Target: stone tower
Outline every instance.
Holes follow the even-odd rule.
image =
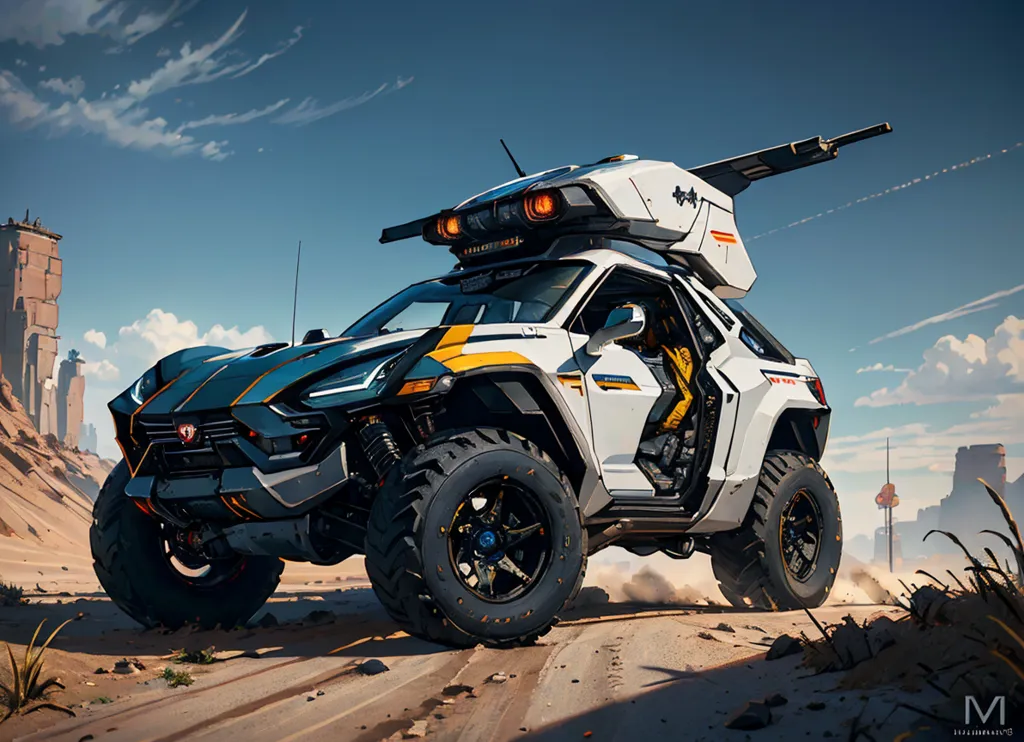
[[[83,420],[85,380],[81,368],[84,362],[77,350],[71,349],[66,360],[60,363],[56,391],[56,437],[70,448],[78,448]]]
[[[57,354],[58,300],[62,284],[62,263],[58,250],[59,235],[43,227],[38,218],[30,222],[27,210],[25,219],[19,222],[10,217],[5,224],[0,224],[0,353],[4,375],[40,433],[58,434],[56,423],[60,416],[57,400],[57,385],[52,378]]]

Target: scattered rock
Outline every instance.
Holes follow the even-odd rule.
[[[334,613],[328,610],[317,609],[312,611],[303,619],[303,623],[313,625],[320,625],[333,622],[335,619]]]
[[[801,653],[803,649],[803,645],[799,639],[783,634],[774,640],[766,656],[766,660],[774,660]]]
[[[66,566],[61,566],[61,570],[67,572],[65,571],[69,571],[68,567]]]
[[[378,659],[370,659],[365,661],[358,666],[358,670],[362,674],[370,676],[379,674],[390,670],[391,669]]]
[[[414,738],[421,738],[427,736],[427,724],[426,720],[418,720],[413,723],[411,727],[403,732],[403,738],[409,739]]]
[[[895,623],[887,617],[878,618],[871,624],[860,625],[850,616],[845,616],[842,623],[834,627],[830,635],[830,643],[837,657],[838,665],[835,669],[848,669],[875,656],[881,651],[895,643],[892,629]]]
[[[762,633],[768,633],[764,629],[758,626],[754,625],[745,625],[744,628],[750,630],[756,631]]]
[[[778,693],[774,693],[764,698],[763,703],[770,708],[774,708],[788,704],[788,699],[784,696]]]
[[[735,629],[729,624],[724,622],[720,622],[715,628],[716,630],[731,633],[736,633]]]
[[[94,674],[108,674],[108,670],[102,667],[98,667],[94,672]]]
[[[812,701],[806,705],[806,709],[814,711],[818,711],[822,710],[826,708],[826,703],[819,701]]]
[[[280,624],[274,614],[268,612],[257,621],[255,625],[261,628],[268,628],[275,627]]]
[[[718,641],[717,637],[707,631],[700,631],[697,635],[699,638],[707,640]]]
[[[751,731],[765,728],[771,723],[772,717],[770,707],[764,703],[751,701],[747,703],[733,714],[724,724],[725,728],[747,731]]]
[[[499,672],[491,675],[487,682],[499,684],[507,682],[508,678],[504,672]]]
[[[113,673],[118,674],[132,674],[140,672],[127,658],[116,661],[114,665]]]
[[[572,681],[570,681],[574,684],[578,684],[580,682],[579,679],[572,679]]]
[[[324,696],[325,694],[326,693],[322,690],[317,690],[315,695],[318,697]]]

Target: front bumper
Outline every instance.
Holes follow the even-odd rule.
[[[188,519],[275,519],[296,517],[309,510],[347,482],[349,478],[346,445],[343,441],[317,464],[292,468],[267,474],[254,466],[232,467],[195,476],[181,476],[170,478],[140,474],[133,477],[126,486],[126,494],[132,498],[151,499],[176,516]]]

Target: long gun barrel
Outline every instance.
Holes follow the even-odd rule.
[[[775,147],[694,168],[687,168],[690,172],[729,196],[734,196],[747,188],[754,181],[834,159],[841,147],[891,132],[893,128],[887,123],[882,123],[827,140],[818,137]]]

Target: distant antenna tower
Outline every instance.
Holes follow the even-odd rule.
[[[293,310],[291,334],[291,345],[295,346],[296,313],[297,311],[297,301],[299,274],[301,255],[301,240],[299,240],[298,244],[294,290],[293,299]]]

